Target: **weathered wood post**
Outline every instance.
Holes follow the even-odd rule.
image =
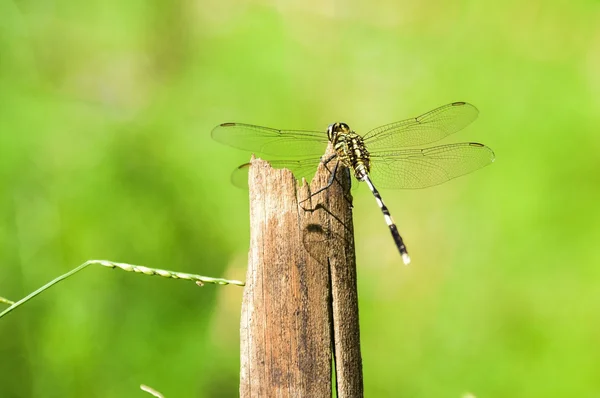
[[[248,269],[241,316],[241,362],[240,397],[328,397],[332,395],[332,375],[335,375],[337,397],[363,397],[362,364],[360,350],[356,272],[349,178],[346,169],[339,167],[336,178],[340,183],[335,183],[328,189],[303,202],[309,195],[327,184],[331,174],[322,163],[310,186],[297,187],[297,182],[288,170],[272,169],[266,161],[253,159],[249,177],[251,234]],[[326,154],[333,153],[330,146]]]

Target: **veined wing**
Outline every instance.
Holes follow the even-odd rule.
[[[298,158],[310,156],[321,156],[325,151],[328,140],[326,132],[294,130],[279,130],[271,128],[239,123],[224,123],[217,126],[212,130],[211,135],[214,140],[232,147],[244,150],[256,152],[258,154],[264,154],[290,158]]]
[[[365,144],[370,152],[374,153],[397,150],[401,148],[426,144],[437,141],[464,128],[477,118],[478,112],[477,108],[470,104],[463,102],[455,102],[435,109],[420,116],[382,126],[370,131],[364,136]]]
[[[277,169],[285,168],[291,170],[298,181],[305,177],[307,181],[310,181],[314,175],[321,160],[320,158],[314,158],[298,160],[269,160],[269,162],[273,168],[279,168]],[[248,188],[248,174],[251,164],[249,163],[245,163],[236,168],[232,174],[231,180],[234,185],[241,188]]]
[[[467,142],[445,145],[422,149],[407,149],[380,154],[371,157],[372,168],[371,177],[377,187],[403,189],[418,189],[440,184],[454,178],[467,174],[490,164],[495,160],[494,152],[483,144]]]

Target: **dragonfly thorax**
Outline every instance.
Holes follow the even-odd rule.
[[[347,124],[338,122],[329,126],[328,131],[328,138],[332,144],[340,161],[347,167],[351,169],[358,180],[363,180],[366,175],[370,172],[370,155],[364,143],[364,138],[352,131]]]

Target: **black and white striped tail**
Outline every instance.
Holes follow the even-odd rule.
[[[386,222],[389,228],[394,240],[397,247],[402,257],[404,264],[407,265],[410,263],[410,258],[407,251],[406,247],[400,234],[392,218],[388,209],[384,203],[379,193],[371,181],[368,175],[364,175],[363,179],[367,184],[372,192],[384,216]]]

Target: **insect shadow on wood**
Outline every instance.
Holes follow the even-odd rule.
[[[328,253],[328,250],[337,242],[341,246],[346,246],[346,242],[342,242],[345,238],[339,234],[331,231],[331,229],[320,224],[312,223],[305,226],[302,232],[303,245],[305,249],[314,260],[321,264],[326,265],[328,257],[323,255],[324,253]]]

